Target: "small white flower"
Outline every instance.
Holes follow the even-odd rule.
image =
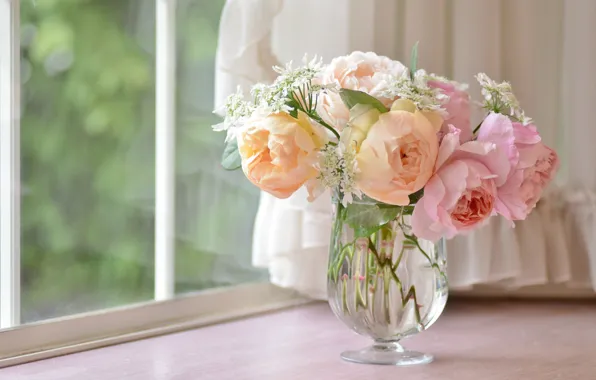
[[[423,70],[418,70],[414,75],[413,81],[409,75],[405,74],[401,76],[393,78],[387,85],[387,89],[381,93],[381,96],[392,98],[398,97],[412,101],[420,110],[432,111],[437,112],[446,117],[446,112],[443,106],[449,98],[439,89],[433,89],[428,86],[428,80],[434,77],[429,75]]]
[[[489,111],[505,114],[526,125],[532,122],[532,119],[527,117],[522,109],[518,100],[512,90],[512,85],[508,82],[504,82],[498,83],[490,78],[484,73],[480,73],[475,76],[481,87],[481,92],[485,100],[485,102],[481,105]]]
[[[293,99],[309,112],[315,109],[318,92],[335,90],[333,85],[319,86],[312,86],[312,80],[320,74],[324,68],[321,58],[315,56],[312,60],[305,57],[303,66],[294,69],[291,62],[284,67],[274,67],[274,70],[280,74],[274,83],[268,85],[260,83],[251,88],[251,100],[245,100],[243,94],[240,89],[228,97],[224,106],[215,112],[226,117],[224,122],[213,126],[214,130],[221,131],[239,127],[248,118],[254,114],[267,115],[274,113],[291,113],[295,109],[290,105]]]
[[[250,102],[244,100],[244,96],[240,88],[238,88],[237,92],[228,96],[224,105],[219,109],[214,112],[226,115],[223,122],[212,126],[213,130],[218,131],[224,131],[242,124],[243,120],[251,116],[254,112],[256,108],[255,105]]]
[[[342,197],[341,202],[345,206],[353,201],[354,197],[362,198],[362,193],[358,188],[356,182],[356,176],[358,172],[355,145],[351,143],[348,147],[341,141],[337,146],[329,144],[322,148],[321,153],[321,160],[318,168],[320,172],[318,178],[323,186],[334,190],[337,189]]]

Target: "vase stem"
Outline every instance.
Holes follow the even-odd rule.
[[[404,352],[404,348],[396,341],[389,341],[383,340],[377,339],[379,340],[375,340],[375,344],[371,347],[375,350],[385,352]]]

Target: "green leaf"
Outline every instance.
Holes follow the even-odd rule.
[[[226,143],[222,157],[221,163],[224,169],[229,170],[235,170],[241,167],[241,157],[238,149],[237,140],[233,139]]]
[[[417,41],[412,48],[411,52],[410,63],[410,73],[412,80],[414,77],[414,75],[417,70],[418,58],[418,46],[419,42]]]
[[[379,100],[372,96],[361,91],[345,89],[341,89],[339,93],[342,100],[349,110],[358,104],[371,105],[382,113],[388,112],[388,110]]]
[[[289,113],[292,117],[297,118],[298,118],[298,111],[300,108],[300,106],[295,100],[291,99],[286,102],[286,105],[292,108],[292,109]]]
[[[415,204],[423,197],[424,193],[424,189],[421,189],[416,192],[412,194],[409,195],[410,205],[414,205]]]
[[[383,226],[396,218],[400,210],[400,206],[383,205],[381,208],[379,205],[370,205],[353,203],[347,206],[345,213],[345,222],[354,229],[355,238],[362,237],[369,237],[377,231]]]

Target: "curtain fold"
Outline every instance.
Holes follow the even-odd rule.
[[[267,62],[301,60],[303,53],[318,54],[326,60],[356,50],[372,50],[407,63],[411,45],[420,40],[419,64],[429,71],[469,83],[473,97],[480,99],[479,87],[474,80],[473,75],[481,71],[498,80],[510,80],[527,114],[534,118],[545,142],[559,151],[563,166],[556,183],[529,217],[511,229],[503,219],[495,218],[486,226],[470,235],[458,237],[448,242],[448,273],[451,289],[464,290],[488,284],[504,291],[530,286],[560,286],[569,288],[596,289],[596,167],[596,150],[592,146],[596,138],[596,128],[591,128],[593,101],[596,97],[596,83],[591,65],[596,60],[596,31],[596,0],[371,0],[367,2],[348,0],[319,1],[303,0],[270,1],[264,0],[229,0],[221,27],[223,36],[220,40],[218,95],[220,99],[234,90],[237,85],[247,86],[257,81],[272,79]],[[300,192],[285,201],[262,193],[254,234],[253,261],[255,265],[269,268],[272,282],[285,287],[290,287],[315,298],[326,298],[325,278],[331,219],[330,197],[327,193],[312,204],[306,202],[304,194]],[[477,123],[482,115],[482,110],[474,112],[473,123]]]
[[[271,49],[271,33],[272,21],[282,9],[283,0],[228,0],[223,10],[220,25],[218,47],[216,58],[216,71],[215,102],[216,108],[220,107],[227,96],[239,88],[245,91],[251,87],[254,83],[271,81],[276,77],[271,67],[279,64]]]

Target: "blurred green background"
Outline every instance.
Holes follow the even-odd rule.
[[[23,0],[21,4],[22,98],[21,150],[22,160],[22,321],[27,322],[152,299],[154,266],[155,58],[155,0]],[[243,179],[242,172],[224,172],[219,165],[224,136],[211,131],[210,126],[217,121],[213,114],[214,63],[219,20],[224,0],[178,0],[177,19],[177,49],[176,286],[177,293],[266,279],[266,274],[253,268],[250,263],[252,225],[258,201],[258,192]]]

